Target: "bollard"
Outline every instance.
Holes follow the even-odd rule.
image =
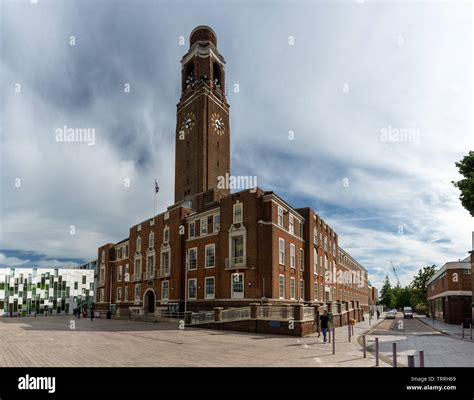
[[[424,367],[424,351],[419,351],[419,367],[422,368]]]
[[[348,324],[348,341],[351,342],[351,333],[350,324]]]
[[[335,354],[336,346],[335,333],[335,329],[333,326],[332,331],[333,329],[333,334],[332,349],[332,353],[333,355]]]
[[[351,335],[354,336],[354,325],[351,325]]]
[[[330,344],[331,342],[331,327],[329,324],[327,331],[329,342]]]
[[[464,325],[465,324],[461,323],[462,331],[462,337],[464,340]]]
[[[473,338],[473,337],[472,330],[473,332],[472,326],[472,322],[470,325],[470,340],[474,339]]]
[[[408,366],[409,368],[413,368],[415,367],[414,356],[415,355],[409,355],[407,356],[408,360]]]
[[[375,354],[376,362],[376,366],[379,366],[379,343],[378,338],[375,338]]]
[[[393,355],[392,356],[393,362],[393,366],[394,368],[398,366],[397,365],[396,343],[393,343],[392,346],[392,351]]]
[[[366,337],[367,336],[363,335],[363,358],[366,358]]]

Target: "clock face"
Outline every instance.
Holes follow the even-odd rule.
[[[218,135],[223,135],[225,130],[223,118],[217,113],[213,113],[211,116],[211,123],[214,130]]]
[[[192,129],[195,123],[195,117],[194,113],[190,112],[188,113],[186,113],[182,121],[181,128],[181,130],[187,133],[189,133]]]

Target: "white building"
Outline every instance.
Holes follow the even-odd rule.
[[[33,313],[42,314],[46,311],[50,314],[71,314],[80,302],[94,302],[94,270],[90,269],[64,268],[0,268],[0,315],[29,315]]]

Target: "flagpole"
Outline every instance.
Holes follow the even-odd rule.
[[[154,194],[153,205],[153,218],[155,217],[155,213],[156,205],[155,207],[156,199],[156,178],[154,181],[154,186],[153,190]]]

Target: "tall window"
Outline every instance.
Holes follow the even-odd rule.
[[[140,277],[141,271],[141,260],[140,258],[135,260],[135,275],[138,277]]]
[[[170,271],[170,252],[168,251],[163,251],[161,255],[161,270],[162,274],[166,276],[169,275]]]
[[[163,233],[164,243],[168,243],[169,241],[169,227],[166,227],[163,229]]]
[[[304,249],[300,249],[300,271],[304,271]]]
[[[149,246],[150,248],[154,248],[154,234],[152,231],[149,235]]]
[[[291,277],[290,282],[290,293],[291,299],[295,299],[296,297],[296,282],[295,278]]]
[[[101,288],[99,292],[99,302],[104,302],[104,292],[105,294],[104,288]]]
[[[318,256],[317,251],[314,247],[313,252],[313,270],[314,274],[318,275]]]
[[[151,255],[147,257],[147,271],[149,275],[153,274],[155,268],[154,267],[155,262],[154,258],[155,259],[154,255]]]
[[[125,266],[125,278],[126,276],[125,280],[128,282],[130,278],[129,275],[129,265],[128,262]]]
[[[304,292],[304,280],[301,279],[300,282],[300,299],[303,300],[305,299]]]
[[[285,297],[285,278],[283,275],[279,275],[279,298],[282,299]]]
[[[118,288],[117,289],[117,302],[121,302],[122,300],[122,288],[120,287]]]
[[[318,242],[318,234],[317,229],[315,226],[313,229],[313,236],[314,244],[316,244],[317,246]]]
[[[205,245],[205,268],[211,268],[215,267],[215,244]]]
[[[124,289],[124,301],[126,301],[127,303],[128,299],[128,287],[127,285]]]
[[[118,265],[117,274],[117,281],[120,282],[122,281],[122,268],[124,268],[120,265],[119,267]]]
[[[136,251],[139,252],[141,251],[141,239],[139,236],[136,240]]]
[[[292,268],[296,268],[296,249],[294,244],[292,243],[290,243],[290,267]]]
[[[293,215],[290,214],[289,217],[289,233],[294,234],[294,219]]]
[[[162,296],[162,300],[168,300],[169,298],[169,281],[165,280],[162,283],[162,288],[161,292]]]
[[[213,277],[206,277],[205,280],[205,298],[208,299],[214,299],[215,297],[215,278]]]
[[[140,301],[141,293],[141,284],[136,284],[135,287],[135,301]]]
[[[103,264],[104,262],[105,264],[105,252],[106,251],[102,250],[101,259]]]
[[[281,238],[279,238],[279,264],[285,265],[285,240]]]
[[[233,236],[231,241],[232,245],[232,253],[233,263],[238,264],[240,264],[244,262],[244,238],[243,234],[238,236]]]
[[[213,232],[217,232],[220,231],[220,214],[217,214],[213,216]]]
[[[237,203],[233,205],[233,222],[234,224],[238,223],[242,223],[242,213],[243,215],[242,204],[244,203]]]
[[[314,284],[314,299],[315,301],[318,300],[318,282],[315,281]]]
[[[124,257],[127,258],[128,256],[128,243],[124,248]]]
[[[278,220],[277,222],[278,226],[283,227],[283,215],[284,211],[282,207],[278,206]]]
[[[195,236],[195,222],[191,222],[190,224],[189,222],[189,238],[194,238]]]
[[[188,249],[188,260],[189,270],[195,270],[197,267],[197,248],[190,248],[192,249]]]
[[[196,299],[197,297],[197,279],[195,278],[188,280],[188,298],[191,299]]]
[[[201,218],[200,223],[200,234],[202,235],[206,235],[207,233],[207,218]]]
[[[233,274],[232,275],[232,295],[231,293],[232,298],[243,298],[244,296],[244,277],[243,273],[235,273]]]

